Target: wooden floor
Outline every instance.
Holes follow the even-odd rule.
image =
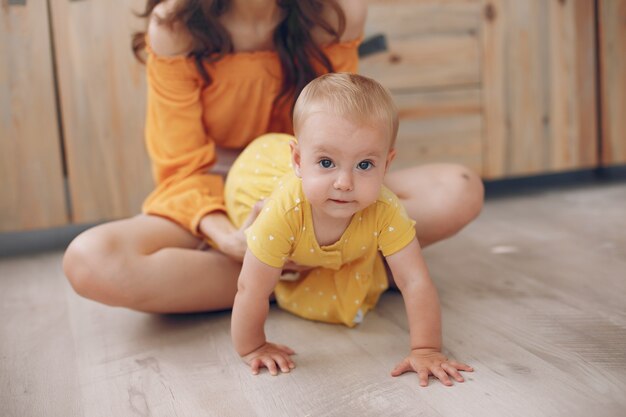
[[[388,373],[407,351],[407,323],[399,293],[385,293],[377,309],[356,329],[304,321],[273,307],[268,322],[268,336],[297,350],[297,369],[290,374],[272,377],[266,372],[253,378],[230,346],[228,313],[175,316],[148,315],[99,305],[74,295],[61,273],[61,252],[0,259],[0,416],[487,416],[625,416],[626,408],[626,185],[622,183],[489,199],[481,217],[457,237],[428,249],[425,254],[442,299],[445,343],[448,354],[473,365],[477,371],[467,375],[468,382],[447,388],[432,380],[428,388],[420,388],[414,373],[393,379]]]

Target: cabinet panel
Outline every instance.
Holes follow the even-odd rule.
[[[471,168],[477,172],[482,172],[482,139],[483,135],[481,99],[480,90],[474,87],[473,89],[454,91],[439,91],[415,93],[399,93],[393,95],[398,106],[401,121],[396,144],[397,154],[392,166],[393,170],[412,166],[417,163],[444,162],[453,162],[462,164]]]
[[[399,108],[400,124],[396,145],[397,155],[392,166],[393,170],[430,162],[454,162],[464,164],[478,172],[482,171],[482,148],[483,128],[481,95],[480,50],[481,0],[452,0],[443,2],[434,0],[370,0],[366,28],[366,35],[385,35],[388,50],[363,58],[360,64],[360,72],[377,80],[390,89]]]
[[[392,90],[405,89],[428,89],[457,86],[478,85],[480,80],[478,31],[480,27],[480,2],[465,0],[450,1],[443,4],[436,0],[425,1],[405,0],[395,1],[369,0],[368,5],[368,18],[366,26],[366,35],[382,34],[386,38],[388,51],[364,58],[361,67],[361,73],[376,79]]]
[[[368,35],[379,33],[384,33],[393,38],[402,38],[420,36],[429,36],[441,34],[475,34],[482,22],[481,11],[483,0],[368,0],[368,21],[366,31]]]
[[[602,140],[601,153],[602,163],[606,165],[622,163],[626,163],[626,0],[599,0],[599,9],[600,77],[601,81]]]
[[[144,67],[135,60],[130,49],[131,33],[144,27],[144,22],[133,15],[132,11],[139,11],[146,5],[144,0],[121,0],[113,1],[95,0],[85,1],[51,0],[53,30],[59,71],[58,76],[66,150],[69,184],[74,222],[90,222],[129,216],[139,212],[142,201],[152,187],[149,163],[144,146],[145,90]]]
[[[64,225],[68,221],[63,180],[61,145],[57,123],[52,60],[50,46],[47,3],[43,1],[29,1],[22,5],[9,5],[6,1],[0,4],[0,93],[0,231],[15,231]]]
[[[395,39],[387,37],[389,50],[363,59],[361,65],[361,73],[377,80],[393,91],[408,89],[414,90],[421,89],[446,88],[473,85],[478,85],[480,81],[478,43],[475,36],[467,35],[449,35],[443,34],[420,38]]]
[[[594,167],[597,163],[597,123],[594,24],[594,6],[592,0],[569,1],[541,0],[518,1],[510,0],[485,0],[483,40],[483,81],[486,137],[485,142],[485,176],[489,178],[543,173],[561,170]]]

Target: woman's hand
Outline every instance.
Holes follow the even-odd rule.
[[[210,213],[201,220],[199,227],[201,232],[210,239],[214,241],[217,246],[218,250],[238,262],[242,262],[247,248],[247,243],[244,231],[256,220],[263,206],[264,201],[259,201],[253,206],[249,215],[240,228],[236,229],[225,214],[221,213]]]
[[[440,352],[434,349],[413,349],[409,355],[393,369],[391,375],[395,377],[407,372],[416,372],[420,380],[420,385],[424,387],[428,385],[428,379],[431,374],[440,380],[444,385],[449,386],[453,385],[449,377],[450,375],[458,382],[465,382],[458,370],[472,372],[473,368],[469,365],[452,360],[450,360]]]
[[[278,368],[283,373],[288,373],[290,370],[295,368],[295,364],[291,359],[291,355],[295,354],[295,352],[287,346],[267,342],[249,354],[242,356],[243,360],[250,366],[253,374],[258,375],[260,368],[265,367],[269,370],[270,374],[274,376],[278,374]]]

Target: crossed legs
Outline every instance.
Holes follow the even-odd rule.
[[[72,286],[80,295],[108,305],[125,307],[141,311],[166,313],[223,310],[231,307],[236,293],[240,264],[215,250],[203,251],[197,250],[201,241],[169,220],[154,216],[140,215],[135,217],[103,224],[86,231],[74,239],[67,249],[63,261],[64,270]],[[431,164],[388,173],[385,184],[401,198],[409,215],[415,219],[418,239],[423,247],[452,236],[478,215],[483,204],[483,186],[479,177],[464,167],[451,164]]]

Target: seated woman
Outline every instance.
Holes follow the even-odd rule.
[[[144,15],[149,18],[147,34],[135,38],[135,49],[147,49],[148,104],[146,126],[146,141],[157,186],[145,201],[141,215],[100,225],[82,233],[69,246],[64,257],[64,270],[71,284],[80,295],[110,305],[150,312],[185,312],[218,310],[232,307],[242,260],[247,247],[243,230],[252,223],[257,213],[254,209],[240,228],[235,227],[225,214],[220,151],[242,149],[257,137],[270,132],[292,134],[291,109],[302,88],[318,75],[330,72],[357,72],[358,57],[357,48],[362,37],[366,15],[366,2],[353,0],[283,2],[275,0],[246,1],[242,0],[149,0]],[[399,197],[409,216],[416,221],[416,235],[422,247],[453,235],[478,215],[483,204],[483,187],[480,178],[467,168],[452,164],[433,164],[392,172],[386,177],[385,185]],[[198,250],[206,240],[211,244],[211,250]],[[290,269],[300,269],[298,265],[285,265]]]

